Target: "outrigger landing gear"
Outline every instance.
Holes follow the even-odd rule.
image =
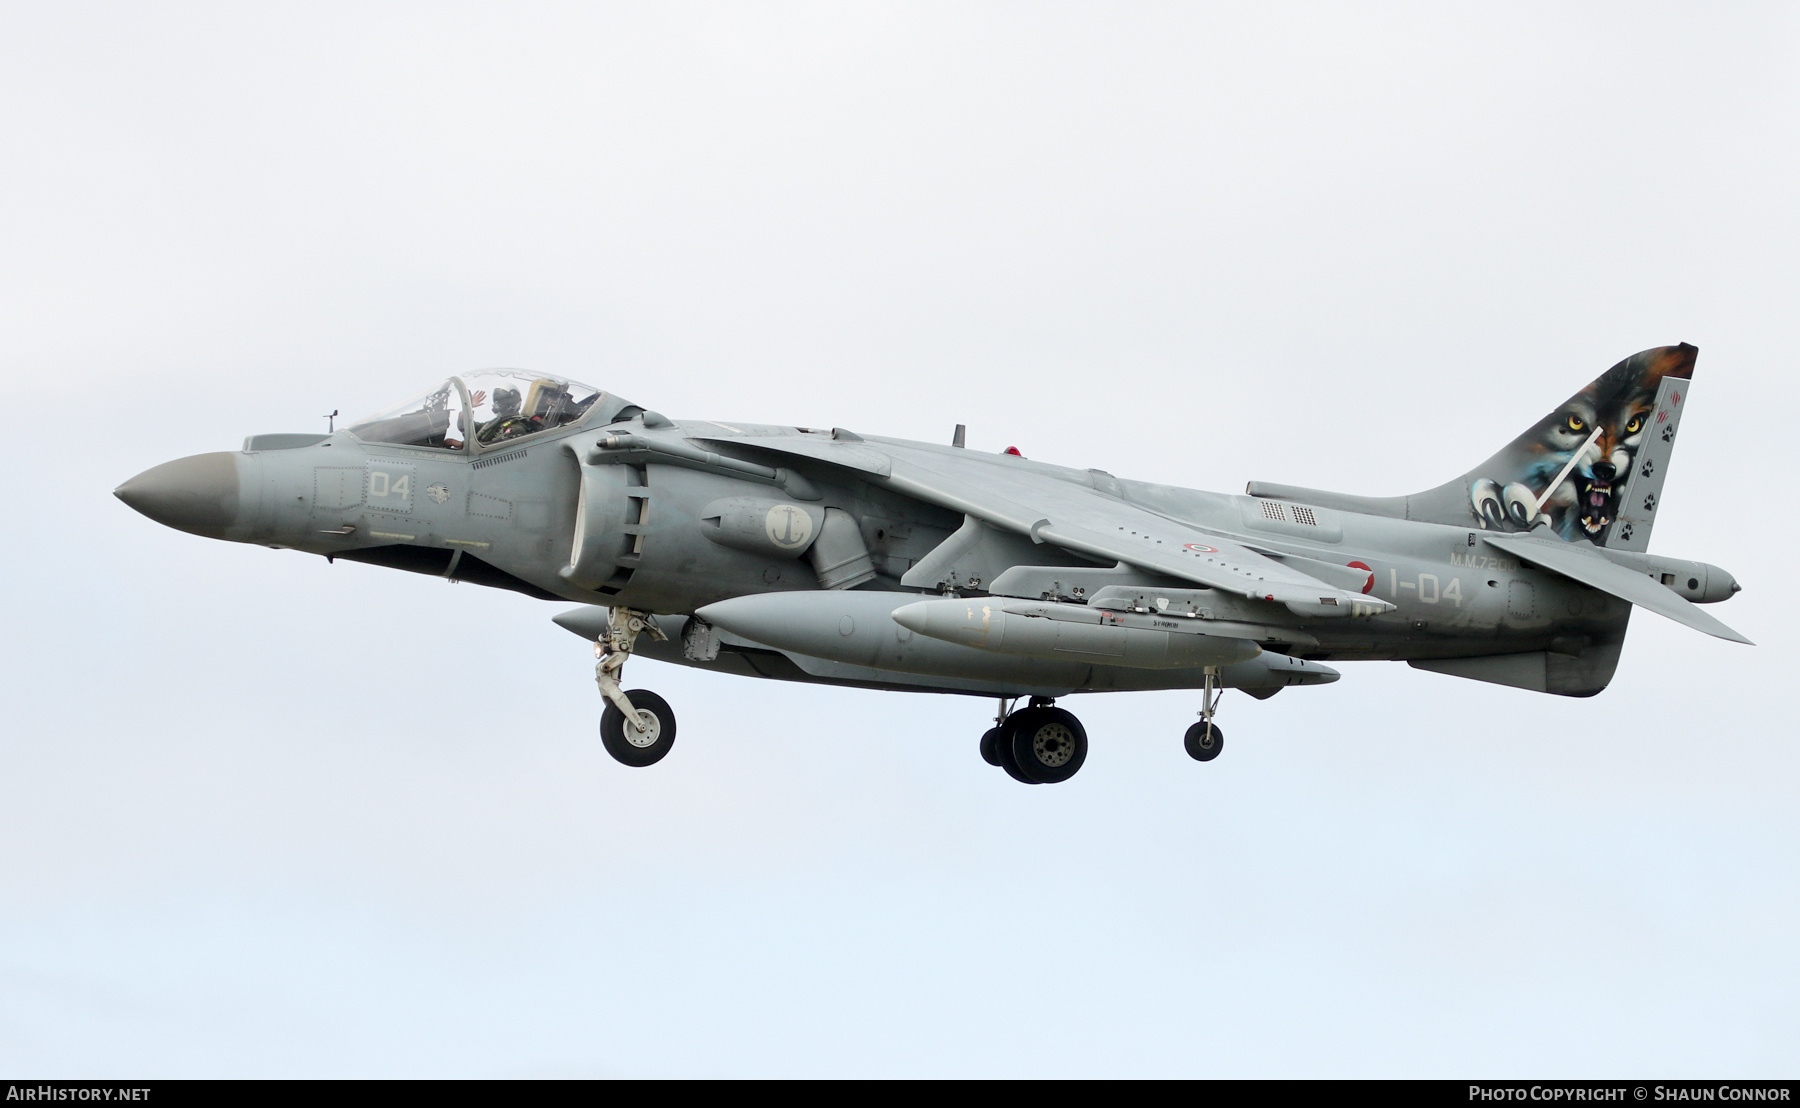
[[[1205,683],[1203,691],[1203,707],[1199,714],[1202,718],[1200,722],[1189,727],[1184,738],[1184,745],[1187,752],[1195,760],[1204,762],[1212,760],[1222,752],[1223,742],[1222,732],[1212,720],[1223,690],[1217,688],[1218,666],[1207,666],[1205,670]]]
[[[983,760],[993,767],[1004,767],[1005,761],[1000,746],[1006,719],[1011,712],[1015,698],[1003,697],[999,699],[999,707],[995,720],[995,725],[983,734],[980,741],[980,752]]]
[[[984,760],[1003,769],[1016,780],[1029,784],[1059,783],[1072,777],[1084,762],[1088,745],[1085,730],[1073,713],[1055,707],[1050,698],[1033,697],[1027,708],[1011,711],[1012,698],[1002,698],[995,726],[982,736],[981,750]]]
[[[646,690],[623,691],[617,679],[640,634],[648,632],[654,640],[667,641],[650,614],[620,607],[610,608],[606,633],[595,645],[597,685],[607,701],[599,727],[604,747],[616,760],[628,766],[645,767],[660,761],[669,751],[676,737],[675,715],[662,697]]]

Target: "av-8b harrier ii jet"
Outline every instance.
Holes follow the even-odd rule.
[[[1252,482],[1243,496],[1196,491],[965,449],[961,427],[949,446],[802,427],[671,419],[622,398],[559,378],[507,371],[454,376],[421,397],[327,434],[251,435],[241,451],[201,454],[160,465],[127,481],[115,494],[151,519],[194,534],[345,559],[579,603],[554,621],[595,644],[604,746],[626,766],[651,766],[671,750],[676,716],[656,693],[620,688],[621,668],[633,654],[697,668],[778,680],[997,698],[1001,711],[979,745],[986,760],[1024,783],[1058,783],[1075,775],[1089,750],[1083,725],[1056,702],[1075,693],[1194,688],[1201,718],[1185,734],[1187,753],[1208,762],[1223,749],[1215,713],[1221,689],[1240,689],[1257,698],[1340,677],[1326,662],[1403,659],[1416,668],[1570,697],[1598,694],[1613,676],[1634,604],[1723,639],[1748,641],[1697,607],[1740,591],[1719,567],[1646,553],[1698,351],[1686,345],[1651,349],[1618,363],[1469,473],[1417,495],[1379,499]]]

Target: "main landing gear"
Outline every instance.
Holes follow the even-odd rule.
[[[1189,756],[1200,762],[1211,761],[1221,753],[1223,748],[1223,734],[1213,720],[1222,691],[1216,687],[1218,672],[1217,667],[1208,666],[1205,671],[1201,722],[1191,725],[1184,736],[1184,746]]]
[[[646,767],[659,761],[670,751],[676,736],[675,716],[662,696],[646,690],[623,691],[617,679],[640,634],[648,632],[654,640],[667,641],[651,615],[620,607],[610,608],[607,631],[595,645],[597,686],[608,702],[601,719],[600,730],[603,746],[618,762],[631,767]]]
[[[1001,698],[995,724],[980,739],[980,754],[988,764],[1004,769],[1013,779],[1029,784],[1057,783],[1071,779],[1085,761],[1088,745],[1085,729],[1074,715],[1056,707],[1049,697],[1033,697],[1026,708],[1013,711],[1014,698]],[[1200,721],[1190,726],[1184,736],[1184,749],[1195,761],[1210,762],[1223,751],[1223,732],[1214,720],[1222,694],[1218,667],[1206,667]]]
[[[1051,698],[1032,697],[1027,708],[1012,711],[1013,698],[1002,698],[995,725],[981,737],[980,750],[985,761],[1004,770],[1016,780],[1029,784],[1060,783],[1074,776],[1085,760],[1088,744],[1085,728],[1072,713],[1055,707]]]

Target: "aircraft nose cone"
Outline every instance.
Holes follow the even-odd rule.
[[[114,490],[114,495],[141,514],[172,528],[207,537],[222,538],[238,518],[240,491],[237,455],[226,451],[187,457],[164,463],[137,475]]]

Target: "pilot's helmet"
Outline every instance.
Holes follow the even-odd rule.
[[[521,393],[516,389],[503,387],[495,390],[493,396],[493,406],[496,413],[503,415],[519,414],[521,404]]]

